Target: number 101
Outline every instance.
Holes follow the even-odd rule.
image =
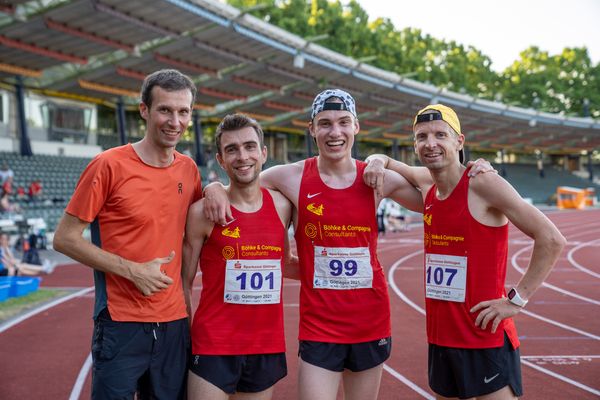
[[[264,277],[260,272],[255,272],[250,275],[250,287],[254,290],[258,290],[262,289],[263,284],[266,280],[269,285],[269,289],[273,291],[274,285],[274,275],[272,271]],[[248,273],[244,272],[236,277],[236,281],[240,281],[240,290],[246,290],[247,282],[247,274]]]

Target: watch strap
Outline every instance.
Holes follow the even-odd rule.
[[[511,303],[520,307],[525,307],[528,301],[522,298],[515,287],[513,287],[508,293],[508,299]]]

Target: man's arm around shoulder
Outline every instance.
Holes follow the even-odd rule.
[[[299,263],[298,257],[292,253],[290,247],[288,229],[291,225],[293,212],[293,207],[290,201],[278,191],[270,190],[272,196],[280,218],[284,227],[285,241],[283,273],[285,278],[300,280]]]

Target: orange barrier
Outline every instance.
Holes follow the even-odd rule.
[[[564,186],[557,187],[557,207],[560,209],[581,209],[585,208],[586,204],[586,190],[577,188]]]
[[[597,203],[597,198],[595,192],[595,188],[591,187],[589,187],[585,189],[585,205],[591,207],[595,206]]]

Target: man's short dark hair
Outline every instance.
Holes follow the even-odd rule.
[[[190,106],[193,106],[195,100],[197,89],[193,81],[186,75],[174,69],[164,69],[152,73],[145,78],[141,89],[141,101],[149,108],[151,108],[152,102],[152,89],[157,86],[169,92],[189,89],[192,95],[192,101]]]
[[[218,154],[222,154],[220,144],[221,146],[221,137],[224,132],[236,131],[248,127],[252,127],[255,131],[259,139],[260,148],[264,147],[264,136],[262,128],[258,122],[244,114],[237,113],[235,114],[230,114],[225,116],[216,129],[215,138],[215,143]]]

